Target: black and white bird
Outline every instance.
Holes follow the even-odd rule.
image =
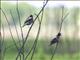
[[[50,45],[54,44],[59,42],[59,39],[61,35],[61,33],[58,33],[55,38],[52,39],[50,43]]]
[[[33,15],[30,15],[26,20],[24,23],[25,24],[21,27],[23,27],[27,25],[31,25],[33,22]]]

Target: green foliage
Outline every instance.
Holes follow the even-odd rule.
[[[68,59],[68,60],[75,60],[75,59],[80,59],[79,55],[80,56],[80,51],[79,50],[80,50],[80,48],[78,47],[78,45],[80,43],[80,40],[76,40],[76,41],[75,40],[70,40],[68,39],[69,43],[65,41],[67,41],[67,39],[66,40],[62,40],[63,41],[63,46],[61,47],[61,45],[59,45],[55,55],[54,58],[55,60],[65,60],[65,59],[67,60]],[[52,46],[52,47],[51,47],[48,45],[49,44],[49,41],[43,40],[42,39],[38,41],[37,49],[35,51],[34,57],[33,60],[50,60],[50,58],[52,54],[50,48],[52,48],[54,52],[54,47],[55,47],[55,45]],[[11,46],[11,48],[8,49],[6,52],[6,55],[5,55],[5,60],[11,59],[10,60],[14,60],[16,56],[17,53],[17,51],[14,46]],[[29,50],[31,47],[34,41],[32,39],[27,42],[27,46],[24,48],[27,49],[27,52],[29,52]],[[6,41],[7,44],[9,44],[9,45],[6,45],[6,46],[9,46],[10,44],[13,44],[13,42],[10,41],[10,39]],[[72,44],[75,42],[75,45]],[[25,53],[27,54],[26,52]],[[71,43],[69,44],[69,43]],[[74,47],[74,46],[76,46]],[[26,48],[26,47],[28,47]],[[30,58],[30,56],[29,57]],[[31,54],[30,55],[31,55]]]
[[[60,40],[62,41],[62,45],[59,45],[57,51],[56,49],[56,53],[54,57],[54,60],[73,60],[80,59],[80,48],[79,46],[80,40],[78,40],[75,38],[71,39],[67,38]],[[56,45],[54,45],[50,47],[49,44],[51,43],[49,43],[50,41],[42,39],[38,41],[37,48],[36,48],[33,60],[50,60],[51,55],[52,55],[51,50],[52,48],[54,52],[55,46]],[[46,28],[50,26],[47,24],[50,24],[52,29],[51,34],[54,30],[53,26],[54,28],[54,26],[58,28],[59,28],[59,26],[60,20],[59,22],[61,15],[61,13],[60,8],[52,8],[54,9],[50,8],[52,9],[46,9],[44,14],[45,16],[44,20],[45,20],[46,23],[47,21],[46,26]],[[17,50],[15,47],[15,46],[11,38],[9,39],[5,39],[4,47],[8,47],[5,54],[5,60],[15,60],[15,58],[17,54],[18,51]],[[78,32],[77,31],[79,26],[77,25],[78,19],[77,21],[78,17],[76,16],[80,15],[76,13],[79,13],[79,9],[77,8],[78,9],[73,9],[73,12],[71,9],[72,15],[71,14],[69,19],[68,17],[69,20],[66,20],[66,22],[63,22],[66,24],[63,24],[65,33],[66,35],[68,31],[66,30],[66,26],[71,27],[73,26],[68,24],[72,23],[70,22],[75,22],[71,24],[74,24],[76,29],[75,30],[73,37],[77,36],[78,34]],[[19,10],[21,21],[27,19],[25,18],[31,14],[35,14],[33,13],[37,12],[36,8],[32,6],[25,3],[20,3],[19,6],[18,10],[19,8]],[[12,12],[12,14],[14,18],[16,24],[17,22],[18,24],[18,17],[16,9],[16,3],[15,5],[7,3],[1,3],[1,8],[5,11],[6,15],[7,17],[8,15],[9,20],[11,23],[11,24],[13,23],[11,18],[10,17],[10,9]],[[29,40],[28,39],[26,46],[25,44],[25,49],[26,49],[25,54],[27,54],[26,52],[29,52],[31,47],[32,47],[33,43],[34,43],[33,39]],[[17,39],[15,39],[16,43],[17,43],[18,47],[20,47]],[[4,18],[1,19],[4,21],[5,24]],[[30,59],[31,54],[29,57]],[[44,24],[45,26],[45,23],[43,23]],[[58,30],[57,28],[56,30]],[[72,19],[71,17],[72,16]]]

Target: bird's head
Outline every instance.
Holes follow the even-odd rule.
[[[60,31],[57,35],[57,36],[61,36],[61,35]]]
[[[33,17],[33,15],[30,15],[30,17]]]

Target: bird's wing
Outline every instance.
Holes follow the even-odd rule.
[[[26,23],[29,21],[33,20],[33,17],[28,17],[25,22]]]

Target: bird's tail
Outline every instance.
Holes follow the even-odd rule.
[[[22,27],[26,26],[24,25],[26,24],[22,25]]]

